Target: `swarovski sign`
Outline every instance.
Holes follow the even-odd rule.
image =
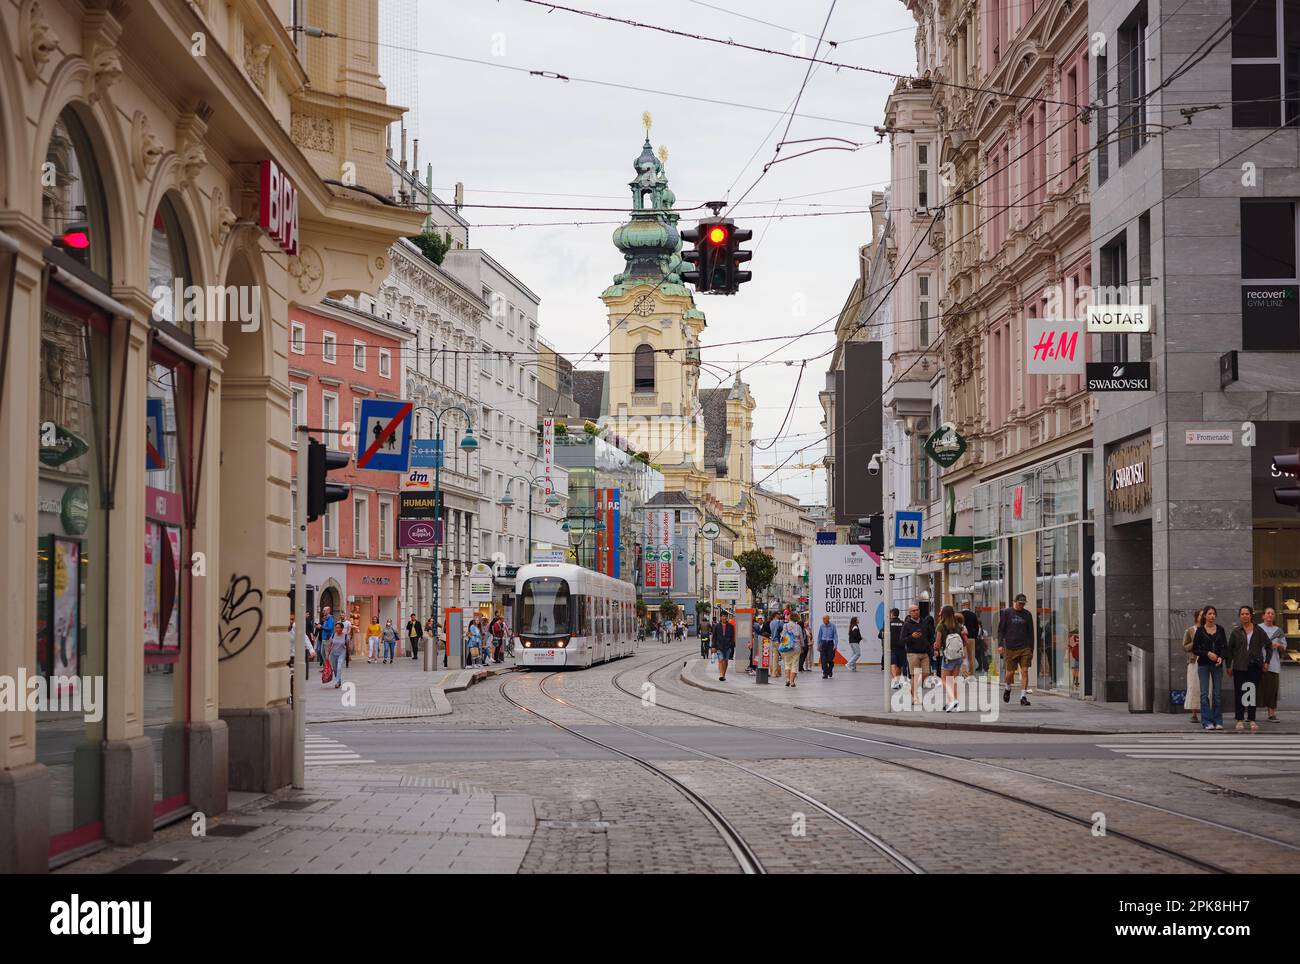
[[[1096,363],[1086,362],[1087,392],[1139,391],[1151,391],[1151,362],[1132,362],[1120,363],[1104,362]]]

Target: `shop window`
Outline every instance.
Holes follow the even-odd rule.
[[[1234,127],[1264,127],[1295,126],[1300,120],[1300,3],[1295,0],[1233,0],[1231,53],[1232,123]]]
[[[201,307],[184,295],[192,281],[185,241],[175,207],[169,196],[164,196],[155,212],[151,233],[149,263],[149,292],[154,301],[152,314],[154,322],[162,322],[179,330],[186,340],[192,342],[193,326],[197,314],[204,316],[206,320],[216,320],[206,315],[209,309],[206,299]],[[239,319],[240,295],[236,293],[234,301],[211,307],[224,312],[224,320]],[[181,292],[181,303],[176,303],[177,292]]]
[[[1300,290],[1297,286],[1296,204],[1292,201],[1265,201],[1243,200],[1241,204],[1242,344],[1245,350],[1300,350]]]
[[[79,265],[102,278],[108,278],[111,261],[110,241],[103,188],[90,141],[73,107],[63,109],[55,124],[45,156],[51,176],[42,178],[42,220],[53,235],[53,248],[59,258]]]

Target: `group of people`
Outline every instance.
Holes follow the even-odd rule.
[[[490,662],[501,663],[514,652],[514,638],[501,613],[496,611],[490,620],[486,616],[478,615],[472,617],[466,631],[465,641],[468,664],[486,666]]]
[[[798,673],[811,671],[811,660],[814,646],[824,679],[832,679],[839,634],[828,616],[823,616],[821,624],[810,630],[807,614],[793,613],[788,609],[755,615],[746,675],[756,674],[764,640],[769,642],[769,651],[777,658],[786,687],[796,687]],[[728,667],[734,656],[736,641],[736,626],[734,615],[724,611],[715,619],[705,618],[701,628],[701,657],[718,660],[719,681],[725,681]],[[856,670],[861,651],[861,633],[856,616],[851,620],[849,632],[852,655],[849,665],[852,672]]]
[[[323,605],[318,619],[313,619],[309,612],[305,628],[308,667],[307,672],[310,678],[310,663],[314,658],[322,668],[322,679],[324,684],[334,683],[335,689],[342,686],[343,670],[350,664],[350,655],[360,621],[358,612],[344,613],[336,618],[330,605]],[[396,643],[396,633],[389,619],[386,628],[382,628],[373,620],[367,628],[369,643],[369,662],[375,661],[379,639],[387,641],[389,637]],[[291,614],[289,626],[291,664],[295,655],[296,643],[296,618]],[[325,670],[325,663],[329,663],[329,671]]]
[[[654,616],[648,620],[648,632],[656,639],[664,643],[674,640],[680,641],[686,637],[686,624],[682,619],[668,620]]]
[[[1258,732],[1256,710],[1262,705],[1267,711],[1267,719],[1276,723],[1280,680],[1281,658],[1287,647],[1287,640],[1282,628],[1276,625],[1276,612],[1271,606],[1264,609],[1258,620],[1252,606],[1241,606],[1238,611],[1238,624],[1229,632],[1219,623],[1216,606],[1210,605],[1196,611],[1193,624],[1184,634],[1183,647],[1187,655],[1187,687],[1184,705],[1192,708],[1191,722],[1200,724],[1205,731],[1223,731],[1222,687],[1225,670],[1233,686],[1235,730],[1242,733],[1248,724],[1251,732]]]

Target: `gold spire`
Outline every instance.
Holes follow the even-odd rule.
[[[642,118],[642,124],[645,129],[647,140],[649,137],[650,130],[652,126],[652,117],[649,111],[643,111]]]
[[[666,166],[666,162],[668,158],[668,151],[665,145],[661,144],[658,150],[658,157],[662,165]]]

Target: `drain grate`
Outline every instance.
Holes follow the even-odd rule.
[[[152,858],[143,858],[132,861],[110,872],[112,874],[166,874],[187,861],[177,858],[168,858],[164,859]]]
[[[223,824],[217,824],[207,829],[206,835],[210,837],[225,837],[229,838],[240,837],[259,829],[261,825]]]

